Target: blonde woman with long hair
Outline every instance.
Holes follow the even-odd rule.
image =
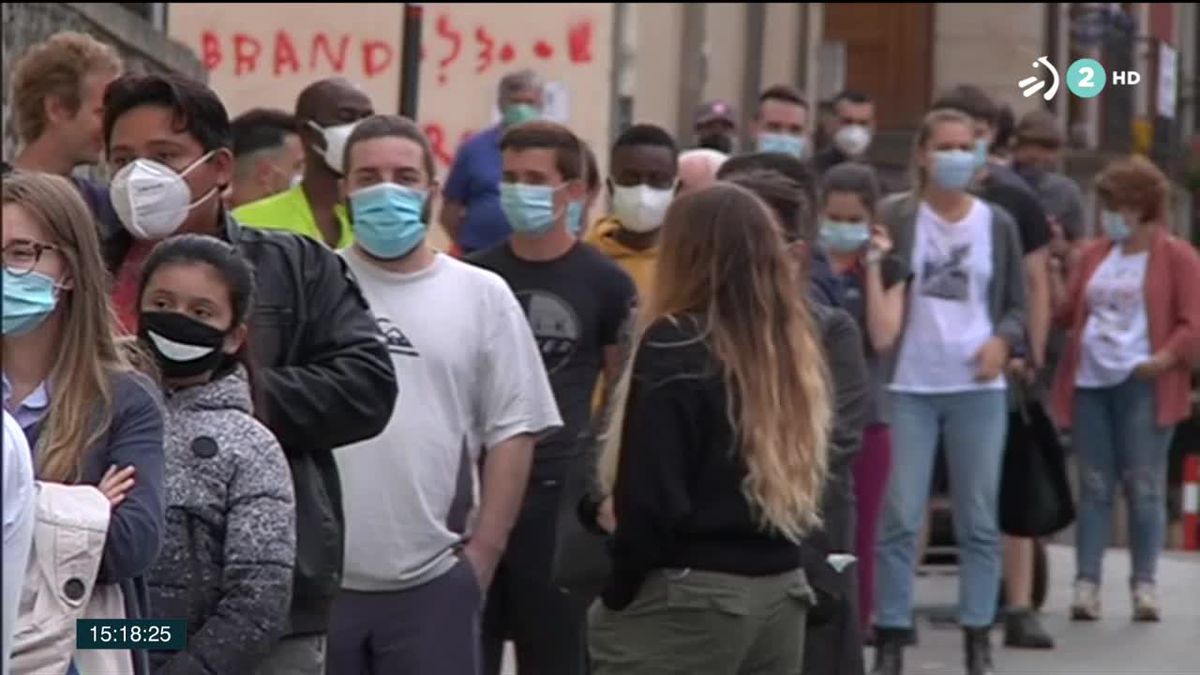
[[[96,485],[110,500],[112,511],[97,582],[121,584],[128,617],[145,616],[140,576],[151,566],[158,552],[162,527],[163,422],[159,400],[151,381],[134,370],[125,347],[114,338],[114,318],[107,299],[108,282],[93,218],[73,185],[63,177],[17,171],[5,176],[3,183],[3,389],[5,409],[16,418],[33,449],[36,479],[47,482]]]
[[[800,541],[819,522],[831,414],[830,389],[821,347],[803,299],[797,266],[787,249],[781,227],[762,201],[742,187],[722,183],[675,200],[666,215],[656,284],[641,313],[636,350],[614,398],[614,413],[597,468],[604,491],[613,496],[616,526],[611,543],[612,573],[591,615],[590,645],[595,675],[685,672],[692,674],[791,673],[801,670],[805,613],[812,596],[801,568]]]
[[[980,167],[971,118],[952,110],[937,110],[927,115],[918,133],[912,159],[915,192],[887,200],[881,208],[881,219],[890,231],[895,256],[914,276],[906,291],[904,319],[895,355],[887,370],[894,461],[886,495],[877,556],[876,675],[901,675],[904,647],[910,639],[918,532],[925,517],[939,436],[944,442],[956,534],[961,560],[958,621],[963,631],[967,675],[986,675],[993,670],[989,633],[994,620],[1001,573],[998,504],[1001,465],[1008,422],[1005,369],[1012,348],[1024,340],[1025,301],[1023,255],[1016,225],[1008,212],[970,194],[968,190]]]

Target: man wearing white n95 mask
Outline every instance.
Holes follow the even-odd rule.
[[[233,214],[238,221],[250,227],[287,231],[308,237],[335,249],[344,248],[353,240],[351,225],[340,199],[339,182],[344,172],[343,162],[346,143],[356,123],[374,113],[372,101],[360,87],[342,78],[330,78],[310,84],[298,95],[295,112],[298,131],[304,150],[304,171],[302,180],[285,191],[239,207]]]
[[[678,184],[677,147],[671,135],[658,126],[639,124],[628,128],[616,139],[610,158],[610,176],[607,182],[611,207],[610,216],[599,221],[587,238],[588,242],[610,257],[633,278],[639,295],[644,297],[652,285],[654,268],[658,257],[659,231],[666,211],[675,195]]]
[[[835,118],[831,146],[815,155],[814,162],[817,171],[822,174],[830,168],[847,161],[861,161],[871,144],[876,127],[875,105],[872,99],[865,94],[848,90],[838,94],[833,103]]]

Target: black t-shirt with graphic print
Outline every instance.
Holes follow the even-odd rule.
[[[525,311],[540,349],[564,424],[561,430],[538,445],[534,458],[541,460],[573,456],[587,450],[581,441],[590,428],[592,394],[603,368],[605,347],[619,345],[637,295],[630,277],[610,259],[586,243],[578,243],[564,255],[552,261],[529,261],[517,257],[507,242],[496,247],[471,255],[467,261],[498,274],[505,279]]]
[[[1023,253],[1027,255],[1040,249],[1051,241],[1052,235],[1045,212],[1035,194],[1016,174],[1006,167],[990,166],[988,178],[984,182],[979,196],[1005,209],[1016,221],[1022,246]]]

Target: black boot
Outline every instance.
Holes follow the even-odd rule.
[[[901,629],[875,627],[875,663],[870,675],[902,675],[903,669],[903,651],[906,645],[910,643],[911,637],[911,630]]]
[[[994,671],[991,652],[990,635],[990,627],[973,628],[963,627],[966,662],[966,675],[993,675]]]
[[[1046,631],[1037,615],[1030,609],[1008,611],[1005,621],[1005,645],[1009,647],[1032,649],[1054,649],[1055,641]]]

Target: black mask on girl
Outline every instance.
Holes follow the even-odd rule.
[[[224,362],[228,356],[222,349],[228,331],[221,331],[180,313],[170,312],[143,312],[139,318],[139,339],[154,355],[162,373],[166,378],[177,379],[189,378],[217,370]]]

